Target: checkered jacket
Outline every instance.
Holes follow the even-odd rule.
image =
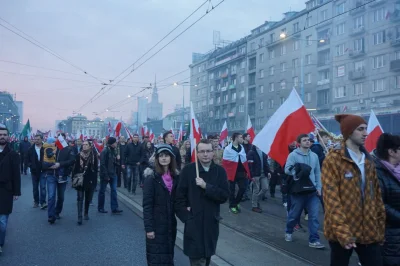
[[[361,184],[361,173],[357,165],[352,160],[344,143],[330,151],[323,162],[322,173],[323,196],[325,207],[324,232],[326,238],[330,241],[338,242],[343,246],[351,242],[352,237],[356,239],[356,243],[362,244],[381,243],[384,241],[385,222],[385,211],[374,163],[371,157],[363,147],[362,151],[366,154],[365,165],[365,173],[366,177],[365,184],[364,193],[362,193]]]

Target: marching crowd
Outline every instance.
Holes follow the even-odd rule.
[[[191,265],[210,265],[211,256],[215,254],[219,233],[220,205],[229,202],[230,213],[240,215],[242,201],[251,200],[253,212],[261,213],[260,203],[269,191],[270,197],[275,197],[276,186],[280,185],[283,204],[287,212],[285,240],[289,242],[293,241],[293,233],[300,228],[300,217],[304,211],[308,222],[309,248],[323,249],[318,232],[320,207],[324,213],[324,233],[331,250],[330,265],[339,266],[348,265],[353,251],[357,252],[361,266],[400,265],[400,136],[385,133],[380,136],[375,150],[371,154],[363,147],[367,136],[367,124],[362,117],[351,115],[336,115],[344,139],[332,140],[330,134],[322,131],[302,134],[287,147],[289,154],[285,164],[281,165],[252,144],[250,134],[234,133],[229,141],[222,145],[217,135],[198,141],[193,155],[190,141],[176,144],[172,132],[164,132],[163,139],[153,144],[145,135],[141,141],[136,133],[131,139],[108,137],[101,152],[96,148],[95,140],[85,140],[69,141],[69,146],[62,149],[56,148],[54,137],[44,141],[42,135],[36,135],[32,146],[26,138],[15,148],[8,144],[8,130],[0,127],[0,254],[4,243],[8,216],[12,211],[13,201],[20,197],[20,174],[26,174],[29,167],[32,178],[34,208],[47,209],[48,222],[53,225],[61,216],[66,186],[69,180],[77,192],[78,225],[82,225],[82,220],[89,220],[88,212],[100,180],[97,207],[98,212],[105,213],[105,190],[110,185],[111,209],[112,214],[122,214],[117,197],[117,187],[123,186],[129,193],[136,194],[136,189],[143,189],[143,213],[148,265],[173,265],[175,240],[177,232],[177,217],[185,224],[184,235],[184,253],[189,257]]]

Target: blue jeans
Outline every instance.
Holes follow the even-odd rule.
[[[114,211],[118,209],[117,190],[117,176],[115,175],[108,181],[107,181],[103,179],[100,180],[100,189],[98,193],[98,210],[104,210],[105,200],[105,192],[108,184],[110,184],[111,196],[111,200],[110,202],[111,206],[111,210]]]
[[[65,190],[66,190],[67,182],[63,182],[65,183],[57,183],[57,199],[56,203],[55,212],[56,214],[60,214],[62,212],[64,200]]]
[[[46,187],[47,179],[46,174],[42,173],[40,175],[40,204],[42,204],[46,203]]]
[[[8,220],[9,215],[0,215],[0,246],[3,246],[5,241],[6,231]]]
[[[54,175],[47,174],[47,179],[48,199],[48,218],[54,218],[55,216],[56,197],[57,187],[58,182],[57,181],[57,177]]]
[[[319,241],[318,229],[319,227],[318,215],[319,211],[319,199],[316,192],[304,195],[295,195],[291,194],[290,196],[291,208],[290,208],[287,220],[286,231],[287,234],[292,234],[294,227],[299,220],[299,218],[305,207],[308,211],[308,226],[310,235],[309,236],[309,242],[312,243]]]
[[[137,174],[139,171],[139,177],[140,175],[140,169],[138,165],[127,165],[127,171],[128,191],[136,192],[137,182],[138,184]]]

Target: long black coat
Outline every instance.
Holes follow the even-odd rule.
[[[144,224],[146,233],[151,232],[155,232],[155,239],[148,239],[146,236],[146,253],[148,265],[155,266],[161,266],[174,265],[174,249],[177,230],[177,222],[173,206],[173,200],[178,182],[178,176],[176,173],[173,177],[173,188],[170,194],[161,176],[153,171],[151,168],[147,168],[144,172],[145,182],[144,180],[143,197],[143,208]]]
[[[384,165],[380,161],[373,152],[373,157],[375,162],[377,174],[381,189],[381,192],[386,212],[386,218],[385,241],[383,249],[384,265],[387,266],[396,266],[400,265],[400,183]]]
[[[206,183],[206,189],[203,189],[196,185],[196,176],[195,163],[190,163],[185,166],[181,172],[180,179],[175,198],[175,209],[177,217],[185,224],[184,235],[184,254],[191,258],[208,258],[215,254],[219,232],[219,221],[222,219],[220,215],[220,205],[226,202],[229,196],[229,191],[226,170],[222,167],[212,163],[208,172],[206,172],[199,162],[199,175]],[[188,206],[192,209],[190,211],[186,210]]]
[[[13,196],[21,196],[21,187],[20,164],[20,156],[8,146],[10,145],[8,143],[0,154],[0,174],[0,214],[7,215],[12,213],[13,205]]]
[[[94,184],[96,184],[96,180],[98,175],[98,162],[97,153],[94,153],[93,164],[92,163],[88,163],[86,172],[85,173],[83,181],[83,188],[77,188],[77,190],[87,190],[94,189]],[[76,155],[75,160],[74,166],[72,172],[72,177],[73,179],[75,175],[79,173],[83,173],[84,169],[80,166],[80,153]]]

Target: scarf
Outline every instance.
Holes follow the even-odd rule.
[[[93,163],[93,160],[92,151],[90,150],[87,151],[81,150],[80,155],[80,166],[83,171],[86,165],[87,167],[89,163]]]
[[[384,160],[380,160],[382,164],[386,167],[395,178],[400,182],[400,164],[396,165],[396,166]]]
[[[173,180],[171,175],[169,171],[168,172],[162,175],[162,178],[169,192],[171,193],[173,185]]]

